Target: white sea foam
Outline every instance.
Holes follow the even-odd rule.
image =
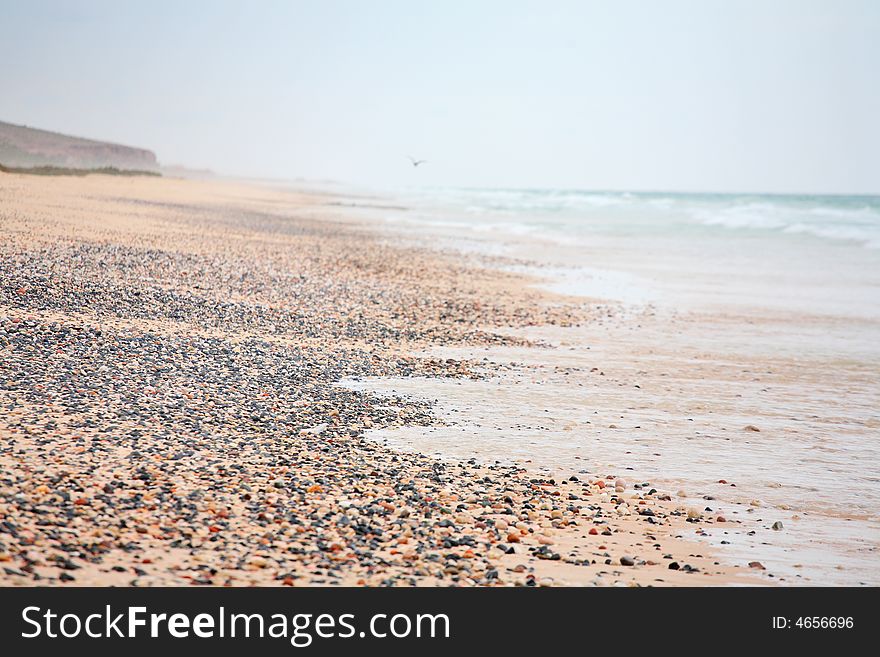
[[[776,231],[789,234],[808,235],[829,240],[856,242],[868,248],[876,248],[880,237],[880,208],[867,206],[853,208],[832,206],[827,202],[806,207],[802,204],[770,203],[764,202],[699,209],[694,212],[694,216],[706,225],[737,229]]]

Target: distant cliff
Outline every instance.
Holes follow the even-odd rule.
[[[44,130],[0,122],[0,164],[12,167],[25,167],[54,166],[87,169],[109,167],[153,171],[159,167],[155,154],[149,150],[69,136]]]

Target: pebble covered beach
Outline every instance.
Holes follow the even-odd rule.
[[[463,259],[395,242],[344,210],[350,200],[237,183],[90,176],[81,178],[0,175],[0,585],[134,585],[371,585],[698,585],[754,582],[764,566],[725,564],[692,537],[705,526],[732,522],[709,511],[681,506],[674,493],[618,473],[598,472],[548,479],[520,467],[468,460],[454,461],[395,451],[366,438],[364,431],[405,425],[427,427],[439,422],[429,403],[350,390],[337,384],[345,378],[375,376],[484,377],[485,364],[415,355],[429,346],[502,345],[517,340],[491,329],[591,322],[590,304],[575,304],[525,285],[525,276],[477,267]]]

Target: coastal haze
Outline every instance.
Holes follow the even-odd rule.
[[[341,181],[362,184],[725,192],[878,193],[880,89],[876,83],[880,6],[870,0],[833,2],[819,0],[642,2],[511,2],[496,0],[415,4],[401,0],[309,2],[155,2],[134,6],[110,2],[0,2],[0,39],[16,56],[15,65],[0,68],[0,120],[153,150],[164,165],[180,164],[240,176]],[[429,160],[417,170],[408,165],[407,155]]]
[[[21,57],[0,70],[0,268],[0,311],[1,473],[0,511],[19,520],[0,550],[5,583],[309,585],[880,585],[880,144],[879,5],[870,2],[446,3],[416,7],[404,2],[185,3],[4,3],[0,37]]]

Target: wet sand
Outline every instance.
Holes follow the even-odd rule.
[[[422,356],[431,349],[524,348],[532,339],[499,332],[595,321],[593,310],[528,286],[532,280],[392,240],[345,208],[353,200],[232,183],[90,177],[79,179],[0,175],[0,270],[0,560],[2,585],[578,585],[761,583],[769,578],[758,566],[724,561],[694,535],[737,520],[681,503],[669,489],[601,468],[550,478],[534,469],[474,459],[446,460],[382,447],[366,434],[380,428],[441,426],[444,420],[432,403],[348,390],[339,383],[352,379],[419,377],[463,383],[487,379],[483,364],[467,358]]]

